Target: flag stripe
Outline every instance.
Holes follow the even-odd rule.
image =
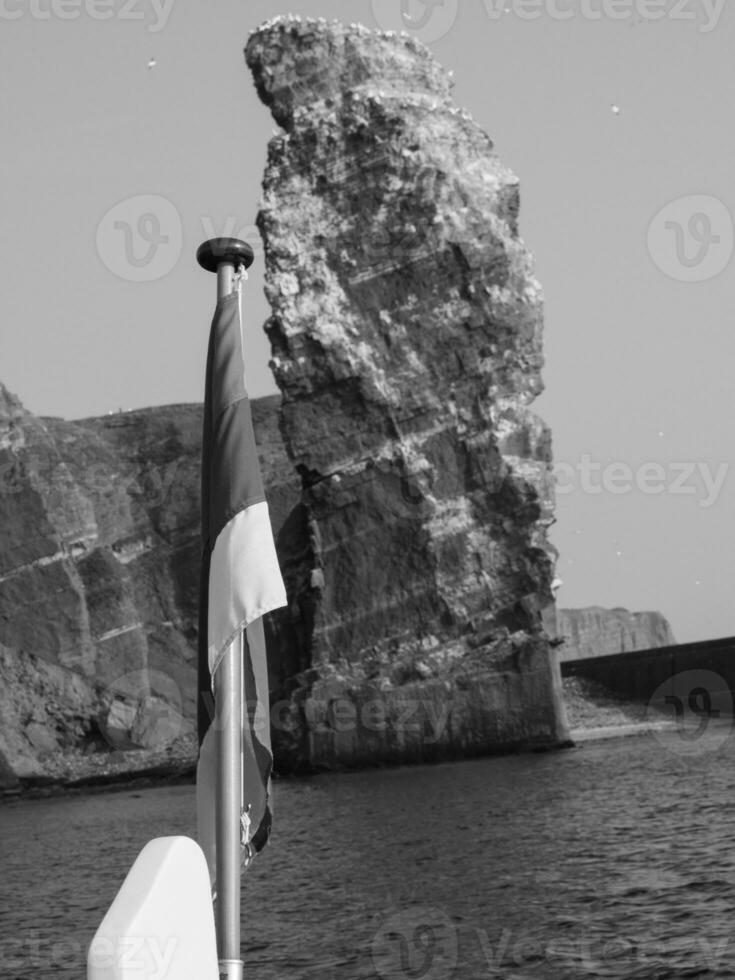
[[[208,504],[209,509],[205,544],[211,551],[218,536],[229,520],[243,509],[265,500],[259,469],[257,452],[252,426],[251,412],[249,400],[244,396],[241,400],[228,406],[215,422],[212,435],[212,456],[207,477],[210,489]]]
[[[274,545],[267,504],[261,501],[237,513],[223,529],[216,540],[210,562],[209,581],[208,658],[210,673],[214,674],[224,652],[240,630],[270,610],[285,604],[286,599]]]
[[[231,518],[246,506],[265,500],[252,424],[250,403],[245,390],[239,311],[236,294],[231,294],[218,302],[212,327],[208,354],[203,431],[202,480],[202,542],[204,551],[211,551],[219,533]]]

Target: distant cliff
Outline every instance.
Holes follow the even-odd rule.
[[[559,647],[559,661],[564,661],[671,645],[676,642],[668,622],[660,612],[631,612],[623,608],[606,609],[596,606],[579,609],[556,609],[556,628],[558,637],[564,641]]]

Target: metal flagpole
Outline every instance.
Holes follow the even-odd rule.
[[[243,980],[243,962],[240,957],[241,877],[241,825],[243,776],[242,767],[242,684],[243,638],[241,633],[225,653],[215,677],[215,727],[217,742],[216,842],[216,930],[220,977],[224,980]],[[217,273],[217,301],[232,293],[236,267],[248,268],[253,262],[253,252],[250,246],[238,239],[218,238],[203,243],[197,250],[197,260],[204,269]]]

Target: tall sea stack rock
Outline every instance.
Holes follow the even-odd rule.
[[[519,180],[498,160],[489,137],[451,100],[449,79],[427,49],[410,37],[288,16],[271,21],[252,35],[245,51],[260,96],[283,131],[270,141],[259,223],[264,240],[274,374],[283,396],[280,425],[287,450],[300,475],[309,537],[309,570],[285,567],[294,617],[306,623],[305,669],[285,687],[276,739],[291,739],[291,754],[315,766],[417,760],[564,743],[567,736],[554,653],[542,628],[541,612],[552,603],[554,552],[546,537],[553,513],[550,431],[527,407],[542,389],[542,298],[529,253],[518,235]]]

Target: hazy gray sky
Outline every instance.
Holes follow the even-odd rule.
[[[534,253],[546,297],[546,391],[534,406],[552,427],[560,484],[554,541],[560,550],[561,606],[600,605],[662,610],[680,641],[735,634],[731,597],[735,580],[733,545],[735,482],[731,426],[735,291],[732,216],[735,212],[734,11],[719,0],[454,0],[426,6],[418,0],[290,0],[285,4],[223,0],[208,4],[166,0],[4,0],[0,5],[4,153],[0,378],[35,413],[76,418],[124,408],[201,400],[206,338],[214,300],[214,279],[195,265],[195,247],[212,234],[238,234],[257,243],[254,224],[268,139],[275,125],[255,93],[241,53],[250,30],[277,13],[332,17],[387,28],[411,26],[455,77],[455,100],[471,112],[521,181],[521,233]],[[262,327],[268,311],[262,292],[262,254],[258,254],[245,299],[252,345],[249,385],[253,397],[274,391]]]

